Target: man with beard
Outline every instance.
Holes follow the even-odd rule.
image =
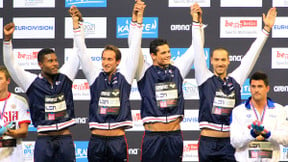
[[[34,161],[37,162],[51,161],[64,162],[75,162],[75,150],[71,133],[68,128],[76,124],[75,119],[72,89],[72,84],[79,67],[79,60],[75,52],[64,65],[59,70],[59,63],[55,51],[49,48],[45,48],[39,51],[37,59],[41,70],[40,74],[38,75],[26,71],[19,66],[13,53],[12,42],[12,35],[15,29],[14,23],[10,23],[4,26],[4,39],[3,48],[4,62],[13,79],[24,91],[28,96],[32,122],[37,129],[38,134],[35,145],[34,154]],[[73,19],[73,24],[78,24],[81,19],[81,15],[76,15]],[[80,24],[80,28],[74,29],[74,36],[80,34],[82,29]]]
[[[205,58],[199,25],[198,18],[202,13],[198,4],[194,4],[191,8],[191,13],[194,23],[192,30],[193,40],[195,44],[195,59],[194,63],[195,69],[195,77],[198,85],[200,98],[199,119],[199,126],[201,130],[199,142],[198,152],[200,162],[209,161],[235,161],[234,154],[234,149],[230,143],[230,116],[233,108],[241,103],[241,87],[253,68],[274,24],[277,15],[276,8],[272,8],[268,11],[267,15],[263,14],[263,21],[265,25],[263,30],[259,32],[259,35],[243,58],[240,66],[231,73],[227,74],[228,65],[230,64],[228,50],[224,48],[217,48],[212,52],[211,59],[211,63],[213,67],[213,73],[207,68]]]

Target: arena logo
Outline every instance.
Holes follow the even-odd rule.
[[[52,0],[14,0],[13,3],[13,7],[16,8],[54,8],[55,6],[55,0],[51,1]]]
[[[128,154],[131,155],[139,155],[137,154],[141,152],[140,148],[129,148],[128,150]]]
[[[241,89],[241,99],[244,100],[248,99],[251,95],[250,88],[250,82],[249,84],[250,80],[251,79],[246,79]]]
[[[175,60],[181,57],[188,49],[189,48],[170,48],[171,56],[172,63],[173,62],[175,62]],[[205,56],[206,64],[209,69],[210,65],[210,48],[204,48],[204,52]],[[194,65],[192,65],[191,69],[194,69]]]
[[[288,38],[288,17],[277,17],[277,18],[273,27],[272,33],[272,37],[275,38]]]
[[[273,91],[276,92],[280,93],[283,92],[288,92],[288,85],[283,85],[285,86],[281,85],[276,85],[273,87]]]
[[[76,160],[78,162],[85,162],[89,161],[87,159],[87,155],[88,141],[74,141],[75,146],[75,150]]]
[[[86,124],[88,120],[88,118],[86,117],[77,117],[79,118],[75,118],[76,125],[77,124]]]
[[[26,18],[20,17],[22,18],[13,18],[13,22],[16,24],[15,29],[14,35],[14,39],[54,39],[55,35],[55,18],[53,17],[46,17],[34,18],[30,18],[24,17]]]
[[[256,38],[259,31],[261,31],[262,25],[262,19],[259,17],[220,17],[220,38]]]
[[[19,94],[20,93],[24,93],[24,90],[20,87],[15,87],[14,90],[15,93]]]
[[[72,7],[70,6],[74,5],[78,7],[107,7],[107,0],[65,0],[65,7]]]
[[[191,29],[191,24],[173,24],[171,25],[170,26],[170,30],[173,31],[190,31]]]
[[[142,37],[145,38],[157,38],[158,36],[158,17],[144,17],[143,20],[143,26]],[[131,20],[131,17],[117,17],[117,30],[116,37],[119,38],[127,38],[129,33]]]
[[[243,57],[244,56],[238,55],[230,55],[229,58],[230,62],[241,62],[241,61]]]

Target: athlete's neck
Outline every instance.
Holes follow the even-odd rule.
[[[262,100],[256,101],[253,99],[251,99],[251,101],[255,109],[256,109],[261,115],[263,111],[267,104],[267,100]]]
[[[8,97],[10,93],[7,89],[6,91],[2,92],[0,92],[0,100],[2,100]]]

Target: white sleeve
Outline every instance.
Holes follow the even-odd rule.
[[[68,55],[70,56],[69,58],[62,66],[59,70],[59,72],[67,76],[68,76],[69,79],[73,81],[75,78],[77,73],[80,66],[79,58],[77,54],[77,52],[79,49],[77,48],[75,40],[76,34],[78,30],[73,30],[74,34],[73,45],[73,50],[71,54]],[[80,24],[80,28],[83,28],[83,26],[84,25]]]
[[[283,145],[286,147],[288,146],[288,121],[287,110],[282,106],[278,104],[274,104],[276,105],[275,108],[276,110],[274,111],[278,111],[277,122],[275,129],[269,130],[267,130],[271,132],[271,136],[266,140],[273,142],[271,143],[275,143]]]
[[[207,79],[213,76],[213,74],[208,68],[206,64],[205,57],[202,40],[201,39],[200,24],[198,23],[193,23],[192,28],[192,41],[194,45],[194,53],[195,61],[194,59],[195,75],[196,81],[198,85],[199,86],[204,83]]]
[[[138,63],[136,60],[138,66],[135,72],[135,78],[137,81],[141,80],[144,75],[146,70],[151,66],[145,59],[141,48],[142,30],[140,31],[139,29],[135,29],[137,25],[137,23],[133,22],[131,22],[131,26],[130,30],[132,30],[133,31],[129,32],[128,39],[128,45],[130,49],[131,47],[131,40],[133,39],[138,42],[140,42],[140,46],[136,47],[139,48],[139,51],[137,50],[139,52]],[[133,38],[135,34],[138,37]],[[121,63],[121,64],[125,66],[125,65]],[[141,31],[141,35],[140,33]]]
[[[87,52],[87,47],[86,47],[84,35],[83,30],[84,30],[82,26],[78,29],[74,30],[74,35],[75,45],[77,50],[77,54],[80,60],[82,67],[82,69],[86,77],[89,84],[90,85],[92,85],[97,77],[101,71],[101,69],[97,69],[94,65]]]
[[[237,68],[229,75],[232,77],[239,83],[241,88],[248,76],[252,70],[258,58],[267,39],[269,35],[270,34],[263,29],[262,32],[259,33],[256,40],[253,43],[250,48],[245,55],[241,61],[241,63],[238,68]]]
[[[11,40],[9,41],[4,41],[3,46],[3,55],[4,63],[10,74],[15,83],[22,88],[24,92],[26,92],[34,80],[36,79],[37,75],[24,70],[24,69],[21,68],[16,61],[15,58],[14,54],[13,53],[12,42]]]
[[[15,96],[18,100],[19,105],[16,106],[19,106],[20,110],[19,111],[19,123],[26,122],[24,123],[31,122],[29,107],[27,102],[25,98],[21,96],[15,95]]]
[[[183,55],[179,57],[174,61],[174,65],[178,68],[181,74],[182,78],[185,78],[187,74],[188,74],[191,69],[192,66],[194,62],[194,55],[195,55],[193,39],[192,39],[192,43],[190,47],[188,49]],[[204,47],[204,28],[207,26],[203,25],[200,29],[201,35],[201,40]],[[193,38],[193,36],[191,37]]]
[[[231,145],[235,148],[239,148],[244,147],[251,141],[255,139],[250,135],[250,129],[247,128],[249,127],[245,125],[244,118],[246,117],[242,116],[243,111],[240,110],[243,108],[244,104],[241,104],[232,110],[232,121],[230,125],[230,137]]]
[[[133,80],[137,70],[139,58],[140,52],[141,54],[142,29],[143,29],[142,25],[135,23],[131,23],[130,26],[129,34],[128,38],[132,40],[128,40],[129,48],[128,52],[128,56],[123,58],[127,58],[123,60],[121,60],[121,62],[124,61],[124,64],[121,65],[123,65],[120,69],[120,73],[123,74],[130,85],[132,84]]]

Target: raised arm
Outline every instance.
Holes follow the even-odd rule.
[[[268,12],[267,11],[267,15],[263,14],[263,21],[265,25],[262,31],[262,32],[259,33],[256,39],[253,43],[248,51],[243,58],[239,67],[233,71],[230,75],[232,77],[242,86],[249,74],[252,70],[259,56],[266,41],[273,26],[274,25],[277,14],[276,8],[270,8]]]
[[[138,67],[138,63],[139,57],[141,53],[141,49],[142,27],[144,10],[146,6],[145,3],[140,0],[137,0],[133,8],[132,17],[132,21],[130,27],[129,33],[129,37],[127,37],[131,40],[128,40],[129,48],[128,52],[129,56],[125,58],[124,63],[122,67],[120,68],[120,72],[124,75],[127,81],[131,84],[132,84],[135,75]]]
[[[26,92],[30,86],[37,76],[37,75],[26,71],[20,67],[16,61],[13,53],[12,40],[12,35],[15,29],[15,24],[13,23],[9,23],[4,26],[4,34],[3,51],[3,55],[4,63],[8,70],[11,76],[15,83],[19,86]]]
[[[190,12],[193,19],[192,32],[192,43],[193,41],[195,59],[194,62],[195,72],[195,76],[197,84],[200,85],[210,77],[214,75],[213,74],[208,68],[206,64],[205,55],[204,53],[203,42],[204,39],[201,39],[201,29],[199,16],[201,16],[200,8],[198,4],[197,3],[190,7],[191,11],[192,12]]]
[[[72,6],[69,11],[70,14],[73,20],[73,29],[74,34],[73,45],[73,52],[70,54],[71,56],[67,62],[66,61],[59,70],[60,73],[64,74],[69,77],[72,81],[74,80],[78,71],[80,64],[79,59],[77,53],[79,50],[76,46],[75,38],[77,34],[79,34],[81,31],[81,26],[82,26],[80,22],[82,22],[82,14],[73,8],[77,8],[74,6]]]
[[[97,69],[94,65],[87,52],[87,46],[86,48],[84,33],[82,25],[81,24],[83,23],[78,23],[79,20],[82,20],[82,16],[78,16],[79,14],[81,15],[80,11],[74,6],[72,6],[70,10],[70,14],[72,15],[73,21],[74,37],[75,45],[77,50],[77,54],[80,60],[82,67],[82,69],[84,73],[89,84],[89,85],[93,84],[96,78],[99,74],[101,70],[102,69]]]
[[[194,62],[194,54],[195,56],[194,49],[194,43],[192,38],[192,44],[191,45],[185,53],[174,61],[174,65],[178,67],[183,78],[185,78],[187,74],[188,74],[191,69],[192,66]],[[198,4],[196,3],[194,6],[194,8],[195,12],[199,12],[198,13],[197,17],[195,17],[195,21],[199,23],[200,26],[201,40],[204,47],[204,27],[205,27],[202,23],[202,14],[203,14],[202,10]],[[193,11],[191,9],[191,15]],[[191,36],[192,37],[193,39],[193,36]]]

